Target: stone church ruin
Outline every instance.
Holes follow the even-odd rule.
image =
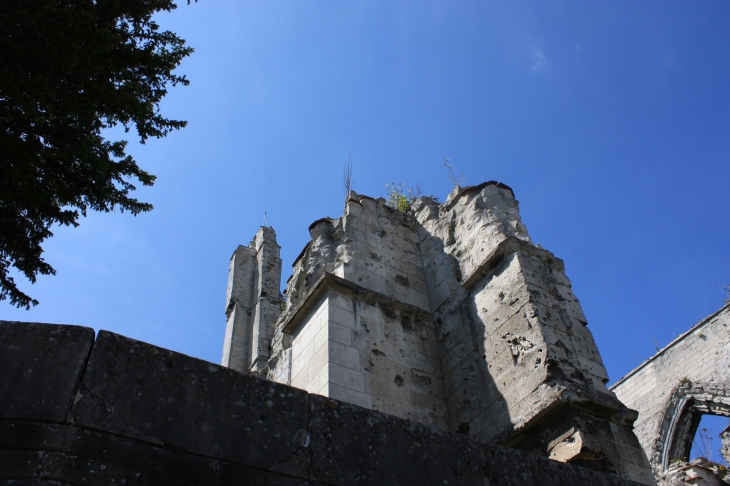
[[[312,238],[295,261],[284,295],[280,295],[281,261],[273,228],[261,227],[248,247],[239,246],[231,257],[226,306],[227,323],[222,365],[314,393],[424,424],[645,483],[654,484],[654,476],[632,428],[638,413],[628,408],[605,385],[609,380],[584,315],[559,258],[532,243],[520,215],[512,189],[493,180],[473,187],[455,188],[442,205],[428,198],[419,198],[406,215],[385,205],[385,200],[349,193],[343,217],[318,219],[308,227]]]
[[[606,371],[561,260],[530,241],[511,188],[494,181],[454,190],[443,204],[421,197],[406,214],[388,207],[384,201],[350,192],[342,218],[321,218],[308,227],[311,238],[296,260],[284,294],[280,293],[282,265],[274,228],[260,227],[250,245],[237,247],[230,261],[222,366],[106,331],[77,326],[0,321],[0,484],[104,485],[116,484],[205,486],[446,485],[623,486],[659,483],[666,486],[666,467],[684,454],[702,413],[730,414],[727,381],[730,306],[707,318],[608,390]],[[682,466],[681,477],[696,484],[709,470],[704,463]]]
[[[664,477],[673,464],[689,461],[691,447],[702,416],[706,414],[730,417],[730,303],[717,312],[705,318],[616,383],[612,388],[620,400],[629,407],[640,412],[635,425],[635,431],[657,477]],[[717,439],[722,440],[722,450],[726,459],[730,461],[730,429],[725,429]]]

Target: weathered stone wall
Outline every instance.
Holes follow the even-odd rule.
[[[248,247],[239,246],[231,258],[229,266],[229,279],[226,300],[226,309],[227,323],[223,350],[222,365],[242,372],[260,371],[267,366],[270,356],[270,347],[275,328],[275,324],[281,313],[280,307],[282,300],[280,293],[281,267],[280,251],[273,228],[261,226]]]
[[[289,324],[293,329],[291,385],[302,389],[394,415],[446,429],[446,408],[441,387],[442,379],[438,365],[434,326],[431,315],[413,306],[408,305],[355,285],[331,274],[324,274],[313,289],[312,302],[317,301],[312,310],[304,309]]]
[[[730,416],[730,304],[700,322],[619,381],[611,388],[627,406],[639,412],[639,416],[635,423],[635,432],[655,471],[659,474],[666,469],[672,461],[687,458],[701,415],[705,413]]]
[[[0,484],[98,485],[123,484],[156,485],[237,485],[246,484],[291,486],[318,485],[551,485],[630,486],[631,481],[440,430],[272,382],[102,330],[95,340],[92,328],[0,321]]]
[[[417,230],[414,218],[386,206],[383,197],[376,200],[363,196],[357,196],[348,200],[343,226],[348,256],[333,273],[356,284],[382,294],[391,296],[406,304],[428,311],[429,303]]]
[[[467,188],[456,188],[443,205],[422,197],[407,215],[386,206],[383,198],[377,200],[351,192],[341,219],[321,218],[308,227],[312,238],[296,261],[285,292],[289,304],[277,322],[267,366],[259,372],[270,379],[402,417],[545,455],[566,462],[577,462],[651,484],[653,475],[630,426],[635,416],[604,385],[609,380],[579,303],[564,272],[563,262],[547,251],[533,245],[520,218],[518,204],[511,189],[494,181]]]
[[[256,251],[250,247],[238,246],[231,258],[229,264],[229,278],[226,299],[226,316],[227,320],[221,364],[232,369],[245,372],[250,368],[252,347],[251,342],[251,323],[254,306],[256,259]]]
[[[450,430],[468,430],[471,435],[487,440],[494,440],[565,461],[595,461],[595,466],[650,483],[652,479],[638,442],[631,432],[632,415],[605,386],[608,377],[578,301],[564,272],[563,262],[547,251],[533,245],[519,216],[518,204],[509,188],[498,184],[483,184],[475,187],[454,191],[442,206],[427,200],[416,206],[414,213],[421,226],[419,230],[432,310],[436,315]]]

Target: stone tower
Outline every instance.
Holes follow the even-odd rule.
[[[248,247],[239,246],[231,258],[229,268],[229,278],[226,299],[226,310],[227,322],[222,361],[221,365],[243,372],[260,372],[267,367],[270,354],[270,343],[273,336],[276,322],[281,313],[280,306],[282,301],[280,293],[281,267],[280,251],[273,228],[261,226]]]
[[[316,393],[451,431],[457,432],[654,485],[653,474],[631,428],[637,414],[626,408],[604,384],[609,380],[577,298],[573,294],[561,260],[531,243],[511,188],[493,181],[475,186],[455,189],[443,204],[421,197],[406,215],[386,206],[384,201],[350,192],[343,217],[318,219],[308,227],[312,238],[296,260],[285,291],[286,307],[279,315],[278,273],[281,265],[272,229],[261,228],[249,248],[239,247],[231,261],[227,308],[228,322],[223,364]]]

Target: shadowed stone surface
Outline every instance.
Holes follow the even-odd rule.
[[[419,485],[423,484],[444,485],[519,485],[638,484],[617,477],[545,459],[535,455],[492,444],[486,444],[463,435],[447,433],[420,424],[323,397],[313,395],[310,399],[312,458],[311,468],[317,479],[333,484],[388,485]]]
[[[291,456],[297,449],[306,433],[308,396],[304,391],[243,375],[229,369],[102,330],[98,336],[71,415],[77,425],[137,438],[162,445],[171,445],[183,450],[242,463],[251,463],[267,468]]]
[[[59,422],[64,421],[71,403],[71,399],[94,339],[94,330],[87,327],[0,321],[0,417],[23,419],[40,419]]]
[[[651,469],[631,428],[636,417],[605,385],[609,379],[586,319],[561,260],[531,241],[511,188],[491,180],[473,187],[455,187],[443,205],[430,197],[417,198],[405,213],[388,206],[383,198],[375,199],[350,191],[341,218],[322,218],[309,225],[311,239],[296,260],[285,291],[286,303],[275,325],[266,366],[251,370],[271,380],[429,426],[501,444],[563,462],[570,462],[647,484],[656,484]],[[235,255],[229,270],[229,294],[254,280]],[[560,421],[575,404],[589,413],[574,421]],[[246,351],[226,338],[225,349]],[[255,332],[249,325],[243,335]]]
[[[554,485],[627,486],[637,484],[627,480],[452,433],[274,383],[102,330],[88,360],[67,424],[51,422],[52,414],[34,421],[0,416],[0,485],[186,485],[268,485],[275,486],[334,485]],[[54,335],[59,326],[18,326],[14,346],[24,346],[29,359],[42,358],[31,345],[45,334]],[[64,369],[56,375],[47,374],[37,385],[45,388],[60,380],[79,375],[73,369]],[[24,379],[20,371],[3,375],[9,383]],[[75,391],[71,387],[65,398],[71,403]],[[5,395],[0,410],[7,410]]]

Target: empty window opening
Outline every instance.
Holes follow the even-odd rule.
[[[723,453],[723,438],[721,435],[728,435],[727,433],[723,434],[730,424],[730,418],[723,416],[703,414],[700,419],[690,450],[690,461],[702,457],[709,461],[728,467],[729,465],[727,460]],[[728,437],[724,442],[728,442]]]

